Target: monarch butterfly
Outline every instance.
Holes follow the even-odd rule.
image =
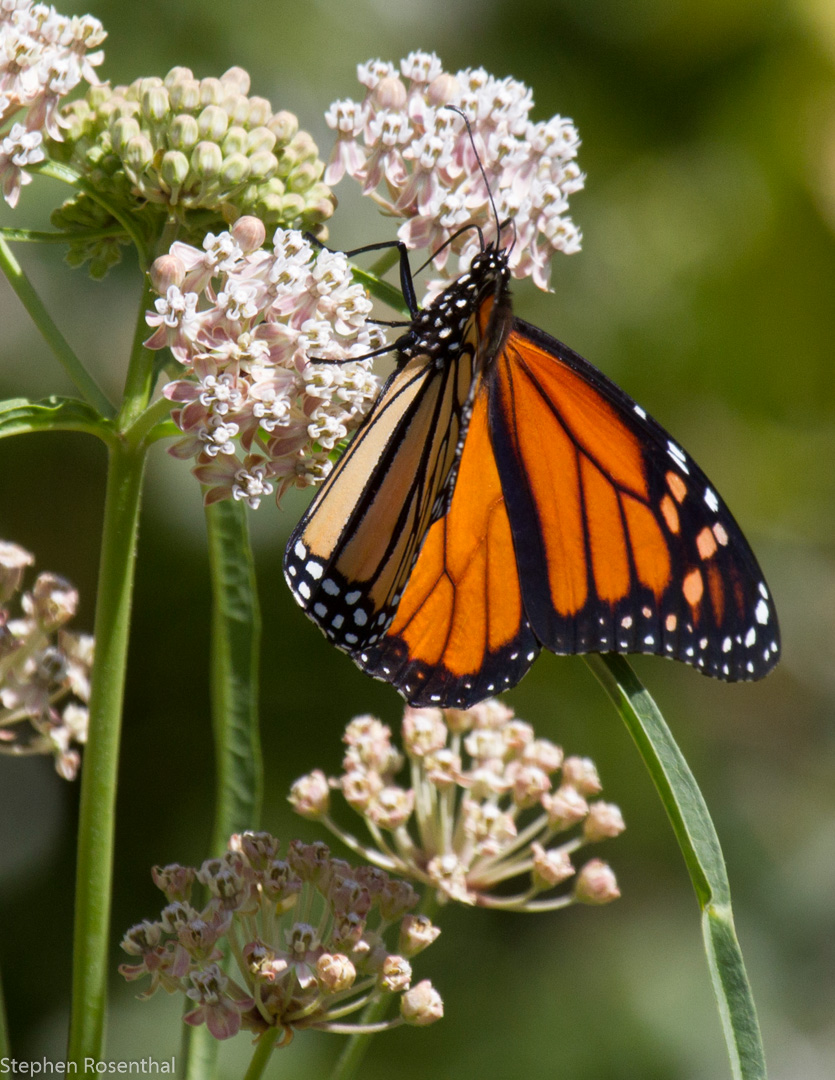
[[[396,345],[397,365],[370,413],[297,526],[285,550],[285,576],[296,600],[332,642],[369,674],[393,684],[413,706],[466,707],[519,683],[543,646],[560,655],[589,652],[654,653],[678,659],[711,676],[730,681],[760,679],[776,664],[781,650],[776,612],[759,566],[742,532],[704,473],[657,422],[601,372],[561,342],[512,315],[507,255],[492,242],[473,259],[469,270],[422,311],[416,305],[405,247],[401,247],[401,282],[413,319]]]

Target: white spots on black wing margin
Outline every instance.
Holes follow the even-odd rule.
[[[667,444],[668,454],[684,473],[689,475],[689,469],[686,455],[680,447],[669,438]]]

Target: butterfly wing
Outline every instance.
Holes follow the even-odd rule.
[[[777,617],[760,568],[738,525],[699,467],[640,406],[583,358],[535,327],[514,318],[512,329],[488,373],[490,433],[511,528],[525,611],[538,640],[557,654],[603,651],[656,653],[684,661],[709,675],[730,681],[761,678],[776,664],[780,649]]]
[[[413,565],[431,523],[444,509],[446,492],[462,439],[473,380],[474,350],[465,344],[451,363],[441,367],[425,354],[414,355],[389,378],[372,410],[292,534],[285,553],[285,577],[297,601],[336,646],[348,652],[375,642],[390,623]]]
[[[492,694],[518,683],[540,651],[525,614],[510,527],[488,429],[488,392],[483,384],[477,388],[450,505],[445,515],[431,526],[388,631],[378,643],[355,654],[355,660],[365,671],[396,686],[411,704],[466,708]]]

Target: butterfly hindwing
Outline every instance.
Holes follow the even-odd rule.
[[[465,708],[518,682],[540,651],[525,614],[509,522],[488,431],[488,394],[482,385],[476,394],[449,509],[430,529],[402,597],[396,615],[383,640],[354,657],[364,670],[397,686],[412,705],[437,705]]]
[[[713,676],[731,681],[761,677],[774,665],[780,648],[775,610],[755,558],[739,527],[701,470],[645,411],[593,366],[558,341],[520,320],[516,320],[489,374],[491,438],[509,514],[526,611],[538,640],[557,654],[604,651],[656,653],[684,661]]]

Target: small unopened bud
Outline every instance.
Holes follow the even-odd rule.
[[[145,91],[142,96],[142,115],[152,122],[160,122],[168,116],[170,108],[170,101],[168,92],[164,86],[156,86]]]
[[[266,99],[258,96],[254,96],[249,99],[249,107],[248,126],[253,128],[267,124],[273,114],[271,103]]]
[[[615,837],[624,831],[625,826],[620,809],[614,804],[599,801],[591,804],[583,829],[583,835],[586,840],[591,843],[602,841],[603,839]]]
[[[442,998],[434,988],[429,980],[423,980],[414,987],[403,994],[400,1000],[400,1007],[401,1015],[406,1023],[418,1027],[426,1026],[441,1019],[444,1013]]]
[[[293,193],[289,193],[281,199],[281,211],[282,219],[288,224],[293,222],[300,218],[305,212],[306,206],[304,199],[300,195]]]
[[[570,828],[585,818],[589,810],[588,804],[583,797],[574,787],[564,784],[555,792],[544,795],[541,802],[548,816],[549,826],[557,831],[563,831]]]
[[[286,144],[291,140],[298,130],[298,120],[296,116],[288,111],[282,110],[270,118],[267,123],[268,128],[273,132],[279,144]]]
[[[201,138],[217,143],[225,135],[229,125],[228,117],[225,111],[217,105],[207,105],[197,118]]]
[[[246,152],[251,155],[264,150],[272,152],[276,144],[277,140],[276,135],[267,127],[263,125],[247,132],[247,141]]]
[[[221,147],[225,156],[235,153],[247,153],[249,141],[246,129],[238,125],[234,125],[228,129],[222,141]]]
[[[289,191],[304,192],[309,189],[311,185],[319,179],[323,170],[321,161],[306,161],[297,166],[287,178],[287,186]]]
[[[131,139],[135,138],[141,134],[141,129],[137,120],[133,117],[119,117],[113,123],[111,129],[111,141],[114,149],[120,154],[124,154],[126,148]]]
[[[170,254],[161,256],[155,260],[150,269],[149,275],[152,286],[157,293],[163,296],[167,293],[168,288],[173,285],[179,288],[185,279],[185,264],[176,256]]]
[[[407,97],[406,87],[397,76],[389,76],[380,80],[372,92],[371,98],[377,109],[400,111],[405,105]]]
[[[333,215],[335,207],[335,199],[330,189],[324,183],[316,183],[305,193],[306,211],[306,218],[311,221],[325,221]],[[320,233],[316,233],[322,241],[326,238]]]
[[[348,957],[343,954],[324,953],[318,958],[316,966],[318,981],[321,989],[328,993],[335,993],[351,988],[356,978],[356,969]]]
[[[264,243],[266,236],[266,230],[264,224],[259,218],[249,215],[244,215],[235,222],[231,229],[232,236],[245,254],[249,254],[259,249]]]
[[[408,958],[412,958],[435,941],[440,934],[440,929],[433,924],[429,918],[423,915],[408,914],[401,921],[398,951]]]
[[[244,154],[234,153],[225,158],[222,162],[220,173],[220,179],[225,188],[234,188],[245,182],[249,178],[251,171],[250,161]]]
[[[31,596],[32,613],[43,628],[47,630],[55,629],[69,621],[76,614],[79,598],[78,592],[72,584],[60,576],[45,572],[37,578]]]
[[[562,778],[564,783],[572,785],[581,795],[586,796],[597,794],[601,791],[602,787],[594,762],[590,759],[573,756],[565,759],[562,769]]]
[[[244,95],[248,94],[250,88],[251,82],[250,76],[246,70],[239,66],[233,66],[223,73],[220,78],[222,83],[234,87],[239,93]]]
[[[559,849],[545,850],[540,844],[535,842],[531,846],[533,857],[533,881],[536,888],[541,890],[551,888],[572,876],[575,870],[567,853]]]
[[[191,156],[191,166],[195,174],[200,178],[206,180],[215,180],[219,175],[223,162],[221,149],[215,142],[201,141],[195,147]]]
[[[172,192],[177,192],[185,182],[189,173],[189,161],[185,154],[178,150],[172,150],[164,153],[160,166],[160,175],[163,181]]]
[[[329,787],[325,774],[320,770],[315,771],[295,781],[291,788],[289,800],[297,813],[306,818],[315,820],[328,812],[330,799]]]
[[[172,108],[186,112],[192,112],[199,106],[201,98],[200,82],[193,78],[190,72],[186,75],[175,80],[168,86],[170,103]],[[189,69],[173,69],[177,71],[187,72]]]
[[[437,107],[448,104],[453,101],[460,92],[460,84],[454,75],[444,72],[433,80],[426,89],[426,98],[432,106]]]
[[[152,163],[154,156],[154,148],[149,139],[144,135],[140,134],[135,136],[128,141],[122,154],[122,158],[126,169],[133,177],[139,177]]]
[[[411,982],[412,972],[411,965],[404,957],[392,954],[387,956],[382,966],[378,979],[378,984],[383,991],[398,993],[408,989]]]
[[[274,154],[266,150],[262,150],[251,155],[247,158],[253,180],[262,181],[266,180],[273,176],[276,172],[279,164],[278,160]]]
[[[199,126],[195,117],[187,113],[183,113],[174,117],[168,129],[168,141],[171,148],[186,151],[190,150],[196,145],[200,138]]]
[[[219,79],[212,77],[208,77],[200,80],[200,101],[204,106],[209,105],[217,105],[222,101],[226,91]]]
[[[620,895],[615,876],[608,864],[598,859],[593,859],[583,866],[578,876],[574,894],[577,902],[595,905],[605,904],[617,899]]]
[[[318,147],[310,134],[306,131],[300,130],[294,136],[289,147],[295,152],[297,162],[312,161],[316,159],[318,155]]]

